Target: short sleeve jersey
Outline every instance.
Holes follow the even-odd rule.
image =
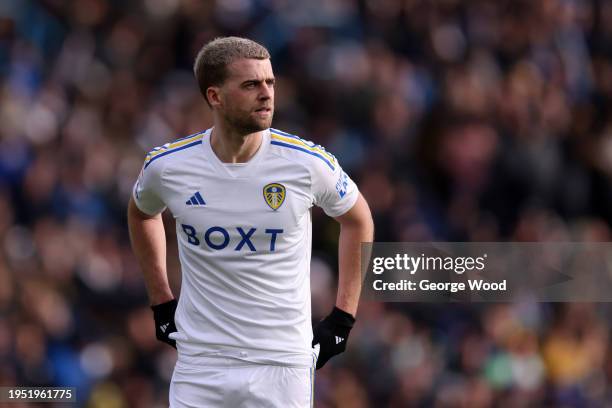
[[[335,157],[319,146],[293,135],[274,129],[264,131],[262,143],[255,155],[245,164],[227,164],[220,161],[211,148],[210,137],[213,128],[155,149],[149,153],[133,191],[134,201],[140,210],[150,215],[158,214],[168,207],[175,219],[182,276],[181,294],[175,318],[178,331],[176,335],[179,354],[190,356],[228,356],[256,363],[302,366],[312,366],[312,339],[310,289],[310,267],[312,235],[311,209],[313,205],[321,207],[328,216],[337,217],[351,209],[358,197],[357,186],[342,169]]]

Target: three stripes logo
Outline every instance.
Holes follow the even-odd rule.
[[[161,329],[162,333],[165,333],[169,325],[169,323],[168,323],[161,325],[160,328]]]
[[[344,338],[337,336],[335,336],[335,340],[336,344],[338,344],[345,340]]]
[[[189,206],[203,206],[206,204],[199,191],[198,191],[188,200],[186,201],[186,205]]]

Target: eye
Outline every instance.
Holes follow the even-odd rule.
[[[247,89],[254,89],[256,85],[255,83],[251,82],[248,83],[244,85],[246,86],[243,86]]]

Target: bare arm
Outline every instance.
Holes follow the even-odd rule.
[[[367,203],[361,194],[355,204],[349,211],[342,215],[335,218],[341,225],[339,244],[339,275],[338,290],[336,302],[336,306],[354,316],[356,315],[361,288],[362,279],[360,267],[361,265],[361,242],[372,242],[374,227],[370,210]]]
[[[166,241],[164,228],[161,214],[150,216],[139,210],[131,198],[128,207],[128,224],[132,248],[137,258],[143,272],[146,287],[151,305],[155,305],[166,302],[174,298],[169,285],[166,266]]]

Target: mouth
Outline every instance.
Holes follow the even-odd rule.
[[[255,112],[262,113],[267,113],[271,112],[272,109],[269,107],[261,107],[263,108],[256,109]]]

